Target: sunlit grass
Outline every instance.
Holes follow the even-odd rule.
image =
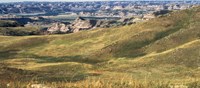
[[[200,86],[199,82],[200,72],[199,68],[200,64],[199,54],[200,44],[200,35],[199,24],[200,20],[198,14],[199,8],[195,8],[190,10],[180,11],[170,14],[169,16],[157,18],[146,22],[139,23],[132,25],[115,28],[108,28],[83,31],[76,33],[60,35],[29,36],[0,36],[0,88],[27,88],[33,86],[46,86],[60,88],[120,88],[172,88],[176,86],[183,88],[197,88]]]

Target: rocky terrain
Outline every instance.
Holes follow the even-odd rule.
[[[26,2],[6,3],[0,3],[0,14],[15,14],[28,16],[35,15],[41,16],[42,15],[46,16],[57,15],[61,13],[66,13],[70,15],[89,16],[93,16],[112,17],[125,17],[140,16],[144,14],[147,14],[162,10],[181,10],[190,8],[196,5],[199,5],[200,3],[198,0],[192,0],[194,1],[188,0],[187,2],[180,0],[175,0],[165,1],[161,0],[157,1],[152,0],[148,1],[142,1],[138,0],[136,1],[106,1],[86,2]],[[1,15],[0,17],[1,19]]]
[[[87,20],[81,17],[76,18],[73,22],[74,23],[68,24],[69,25],[62,23],[60,23],[56,22],[58,23],[53,23],[53,25],[46,30],[52,34],[55,33],[70,33],[79,32],[81,30],[87,30],[95,28],[97,23],[97,20]]]
[[[90,30],[98,28],[105,28],[118,27],[126,25],[130,25],[137,22],[140,22],[145,21],[139,18],[123,18],[119,20],[91,20],[86,18],[80,17],[78,17],[73,21],[71,23],[67,22],[58,22],[38,17],[34,17],[30,18],[26,18],[32,20],[32,22],[28,22],[27,24],[24,24],[19,21],[21,18],[15,18],[19,20],[9,19],[11,20],[1,20],[0,23],[0,35],[15,36],[21,36],[34,35],[38,35],[55,34],[65,34],[78,32],[84,30]]]
[[[66,88],[142,88],[200,88],[200,32],[200,7],[195,7],[195,8],[169,13],[169,15],[160,16],[147,21],[129,25],[107,28],[98,28],[98,30],[94,30],[82,31],[75,33],[59,35],[50,35],[40,36],[36,35],[32,36],[0,36],[0,88],[24,88],[39,87]],[[91,24],[90,21],[78,17],[70,26],[77,25],[77,28],[93,28],[95,24]],[[54,27],[59,30],[66,30],[66,25],[59,24]],[[22,30],[20,28],[15,30]]]
[[[73,33],[78,32],[82,30],[89,30],[97,28],[105,28],[114,27],[126,25],[130,25],[130,24],[134,23],[134,18],[123,18],[119,20],[93,20],[85,19],[81,17],[77,17],[71,24],[67,24],[56,22],[58,23],[53,23],[52,26],[47,29],[47,30],[50,34],[63,33]]]
[[[187,0],[189,1],[173,1],[145,1],[125,2],[127,1],[118,2],[112,1],[106,2],[30,2],[8,3],[0,4],[0,13],[4,13],[0,17],[0,88],[49,88],[132,88],[200,88],[200,7],[198,7],[199,1]],[[120,18],[108,19],[101,19],[85,16],[120,16]],[[46,16],[26,16],[34,13],[35,12],[41,12],[48,13]],[[64,14],[64,15],[51,19],[55,16],[49,16],[49,13],[52,15],[58,14]],[[65,21],[64,16],[69,16],[71,21]],[[7,14],[9,11],[14,14],[21,13],[17,15]],[[63,20],[55,20],[59,18]],[[75,15],[77,16],[71,16],[71,14]]]

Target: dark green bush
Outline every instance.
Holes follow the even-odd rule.
[[[3,27],[1,28],[0,29],[0,35],[13,36],[20,36],[35,35],[39,35],[40,33],[40,29],[35,27],[5,27],[7,28]]]
[[[1,20],[0,21],[0,27],[13,27],[22,26],[22,25],[14,21]]]

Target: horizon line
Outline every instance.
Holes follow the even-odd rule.
[[[37,1],[39,0],[35,1],[29,0],[31,1],[0,1],[0,3],[13,3],[26,2],[102,2],[100,1],[104,2],[117,1],[121,1],[121,2],[125,1],[129,1],[133,2],[138,1],[200,1],[200,0],[92,0],[94,1],[88,0],[82,0],[68,1],[45,1],[47,0],[41,1]]]

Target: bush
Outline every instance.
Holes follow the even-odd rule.
[[[34,35],[39,35],[40,33],[40,29],[35,27],[16,27],[14,28],[9,27],[5,28],[0,28],[0,35],[13,36],[19,36]]]
[[[22,25],[14,21],[12,21],[0,20],[0,27],[13,27],[22,26]]]

